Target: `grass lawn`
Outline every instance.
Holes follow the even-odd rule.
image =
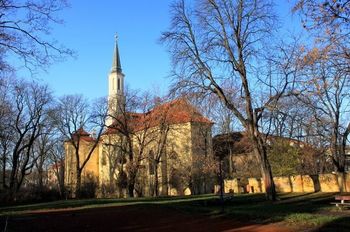
[[[217,214],[226,217],[235,218],[239,220],[245,220],[263,223],[282,222],[291,226],[303,228],[317,228],[317,231],[350,231],[350,209],[340,211],[333,205],[329,204],[334,201],[335,193],[305,193],[303,194],[290,193],[279,195],[279,200],[273,203],[267,202],[264,195],[260,194],[254,194],[236,195],[225,200],[224,211],[217,198],[213,198],[209,200],[200,199],[185,203],[178,202],[169,206],[188,212],[205,212],[212,215]]]
[[[299,228],[298,231],[306,230],[311,231],[314,229],[318,231],[350,231],[350,210],[338,211],[330,202],[334,201],[334,194],[330,193],[312,193],[294,194],[280,194],[277,202],[272,203],[266,201],[263,194],[251,194],[237,195],[225,199],[224,210],[218,197],[213,195],[206,195],[182,197],[138,198],[140,199],[102,199],[80,200],[67,200],[36,204],[0,207],[0,217],[15,217],[28,214],[38,210],[43,211],[48,210],[48,211],[61,209],[78,210],[89,208],[99,208],[103,207],[133,205],[147,206],[152,205],[166,209],[179,211],[186,214],[197,214],[206,215],[209,217],[218,217],[233,218],[240,221],[247,221],[265,224],[279,222],[295,228]]]

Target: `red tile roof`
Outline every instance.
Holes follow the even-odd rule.
[[[80,138],[80,139],[85,141],[90,142],[96,140],[93,137],[92,138],[88,132],[86,132],[82,127],[80,128],[72,134],[72,139],[76,140]]]
[[[170,124],[178,124],[191,122],[195,122],[209,124],[213,124],[213,122],[199,113],[197,109],[193,106],[184,98],[180,98],[157,106],[149,112],[145,113],[129,113],[126,115],[124,115],[124,120],[128,120],[128,127],[134,132],[142,130],[145,128],[151,128],[159,125],[163,123]],[[112,134],[117,132],[119,126],[117,120],[106,130],[105,134]],[[120,118],[120,121],[123,121],[123,118]]]

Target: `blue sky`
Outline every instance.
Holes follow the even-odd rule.
[[[65,21],[64,25],[55,25],[52,35],[65,46],[75,50],[78,54],[76,59],[70,58],[63,62],[52,65],[47,72],[42,72],[35,76],[47,83],[54,91],[56,95],[73,94],[82,94],[90,98],[105,96],[107,92],[107,77],[111,66],[114,47],[114,36],[117,31],[119,38],[119,47],[123,71],[126,76],[126,81],[132,88],[156,91],[162,88],[164,93],[167,86],[167,78],[170,68],[170,62],[169,57],[164,47],[158,43],[159,35],[168,27],[168,9],[169,1],[142,1],[138,0],[118,1],[106,0],[99,4],[95,1],[71,0],[71,7],[63,11],[59,16]]]
[[[35,77],[49,84],[56,95],[60,96],[66,94],[82,94],[91,99],[107,95],[107,77],[111,66],[114,46],[114,36],[117,31],[119,38],[119,47],[123,71],[126,76],[125,79],[127,84],[134,89],[149,90],[161,94],[165,93],[170,81],[167,77],[170,71],[170,59],[165,47],[158,42],[161,32],[166,30],[169,25],[170,16],[169,11],[170,0],[103,0],[98,4],[94,1],[75,0],[71,2],[71,7],[63,11],[59,16],[65,21],[65,25],[54,25],[52,36],[66,46],[77,51],[77,59],[70,58],[63,62],[55,64],[49,68],[47,72],[41,72]],[[283,19],[285,28],[289,28],[295,24],[296,18],[293,23],[289,5],[287,1],[279,1],[278,12]]]

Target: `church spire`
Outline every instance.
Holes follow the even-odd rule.
[[[118,36],[116,33],[115,38],[115,46],[113,60],[111,72],[123,73],[122,72],[122,71],[120,59],[118,45]]]
[[[108,89],[109,115],[115,115],[121,112],[122,108],[123,110],[125,100],[124,99],[124,79],[125,75],[122,73],[122,69],[121,66],[118,45],[118,38],[116,34],[115,39],[115,47],[114,51],[112,67],[110,72],[108,76]],[[106,120],[106,125],[111,125],[113,121],[111,117],[108,117],[107,122]]]

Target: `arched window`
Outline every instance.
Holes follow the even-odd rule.
[[[118,77],[118,90],[120,90],[120,79]]]

